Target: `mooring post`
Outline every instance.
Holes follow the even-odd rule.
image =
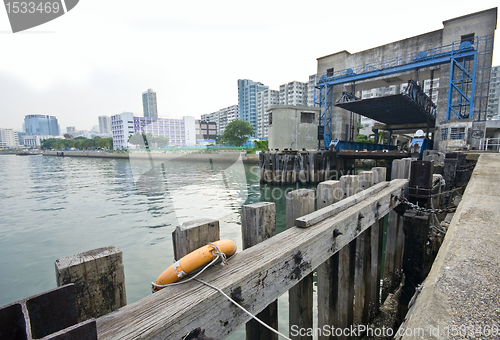
[[[404,243],[403,220],[402,216],[399,216],[394,210],[389,213],[387,230],[385,256],[384,271],[384,279],[382,291],[382,301],[384,301],[390,291],[400,282],[402,265],[402,258]],[[411,162],[410,158],[395,160],[392,163],[391,180],[409,178],[409,174]]]
[[[57,287],[62,286],[70,283],[74,283],[76,300],[78,323],[92,318],[96,318],[111,312],[121,307],[126,305],[125,277],[124,272],[122,253],[118,248],[112,246],[101,248],[70,256],[61,258],[55,261]]]
[[[425,271],[429,269],[428,257],[430,256],[426,253],[426,248],[428,241],[429,229],[431,217],[429,213],[421,212],[414,210],[407,210],[404,215],[405,241],[405,255],[403,264],[405,272],[405,283],[403,287],[403,294],[402,298],[404,302],[408,303],[415,292],[416,287],[422,282],[428,273]]]
[[[333,313],[335,300],[336,302],[337,293],[333,288],[338,286],[336,281],[338,273],[338,256],[336,253],[317,268],[317,293],[318,315],[318,327],[320,328],[326,325],[334,325],[335,320]],[[341,200],[343,196],[340,185],[340,181],[329,180],[318,184],[317,189],[317,208],[318,210]],[[318,339],[325,339],[330,338],[325,336],[319,336]]]
[[[276,235],[276,218],[275,203],[261,202],[243,206],[241,213],[241,224],[243,249],[249,248],[267,239]],[[263,326],[255,320],[250,320],[246,325],[246,340],[258,339],[267,340],[278,340],[278,335]],[[257,318],[278,331],[278,310],[277,299],[267,306],[264,310],[257,314]]]
[[[178,260],[193,251],[212,242],[220,240],[220,229],[218,220],[207,218],[202,218],[184,222],[182,225],[176,227],[176,228],[172,234],[173,247],[175,260]]]
[[[306,329],[313,327],[313,273],[304,277],[293,287],[289,291],[289,327],[296,326]],[[314,190],[306,189],[298,189],[288,193],[286,199],[286,229],[294,227],[294,222],[296,218],[303,216],[314,211],[315,203]],[[299,336],[293,338],[295,339],[312,339],[312,336]]]

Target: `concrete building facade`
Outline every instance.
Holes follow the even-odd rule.
[[[155,93],[152,88],[147,90],[147,91],[142,93],[143,109],[144,118],[145,117],[154,118],[158,118],[157,101],[156,91]]]
[[[238,97],[239,115],[239,119],[249,122],[254,128],[255,134],[258,130],[257,121],[257,93],[261,91],[267,90],[269,87],[262,84],[262,83],[253,81],[248,79],[238,79]]]
[[[12,129],[10,129],[0,128],[0,148],[15,148],[19,147],[19,142],[18,133]]]
[[[286,149],[291,150],[315,150],[318,144],[317,139],[318,120],[319,108],[314,107],[285,105],[287,106],[272,106],[267,109],[269,117],[269,149],[273,150],[277,149],[282,150]]]
[[[432,70],[434,79],[439,78],[437,89],[440,94],[437,99],[436,126],[433,130],[434,148],[441,150],[454,150],[473,147],[474,143],[471,137],[481,135],[472,133],[474,121],[484,120],[485,116],[488,82],[490,75],[494,37],[497,19],[497,8],[483,11],[444,21],[442,29],[409,38],[353,54],[345,50],[337,53],[318,58],[317,63],[318,77],[325,75],[330,78],[335,72],[369,64],[378,64],[382,61],[402,57],[417,56],[420,52],[451,45],[456,42],[460,44],[467,41],[482,41],[484,44],[478,54],[476,72],[476,82],[474,90],[474,102],[472,118],[464,118],[452,113],[448,119],[448,96],[450,89],[450,81],[451,63],[445,63],[407,72],[394,74],[348,83],[333,86],[330,99],[334,102],[342,96],[343,91],[352,93],[361,90],[367,90],[395,84],[403,84],[412,79],[420,82],[431,78]],[[346,126],[351,125],[350,112],[337,107],[333,107],[332,134],[332,139],[346,140]],[[455,92],[451,92],[454,101],[458,96]],[[451,141],[449,136],[459,136]]]
[[[257,126],[256,137],[260,139],[268,139],[269,118],[267,108],[274,105],[274,106],[279,105],[280,92],[275,90],[267,89],[268,90],[261,91],[257,93]]]
[[[59,136],[59,127],[57,119],[55,116],[44,115],[40,115],[26,115],[24,121],[24,128],[27,135],[40,135]]]

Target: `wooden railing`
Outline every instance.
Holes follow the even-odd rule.
[[[312,327],[312,271],[318,270],[318,324],[343,328],[355,323],[363,323],[376,314],[381,300],[379,295],[381,276],[383,280],[382,295],[387,294],[397,281],[402,263],[402,220],[393,210],[400,202],[395,198],[402,195],[408,183],[409,159],[393,161],[392,181],[386,182],[385,168],[375,168],[355,176],[342,176],[339,181],[327,181],[319,184],[317,191],[301,189],[287,194],[287,230],[274,236],[274,203],[260,203],[243,207],[242,218],[243,236],[253,239],[230,260],[229,266],[213,266],[198,277],[238,300],[241,306],[254,315],[260,313],[286,291],[292,289],[289,293],[290,326]],[[167,288],[97,319],[98,339],[180,339],[198,327],[206,330],[207,336],[222,339],[251,318],[215,290],[196,281],[191,281],[184,284]],[[386,248],[382,250],[383,220],[389,213]],[[267,322],[276,327],[276,313],[267,313]],[[275,339],[275,335],[261,335],[261,339]],[[298,336],[293,339],[311,339],[307,336]],[[203,244],[214,240],[195,240]],[[318,210],[314,211],[315,198]],[[385,264],[381,263],[384,252]]]

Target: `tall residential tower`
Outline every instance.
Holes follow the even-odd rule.
[[[158,118],[157,105],[157,101],[156,92],[153,91],[153,89],[148,89],[147,91],[142,93],[143,107],[144,117],[149,118]]]
[[[238,79],[238,97],[239,115],[239,119],[249,122],[254,128],[254,135],[256,135],[258,130],[257,117],[257,93],[266,90],[270,87],[264,85],[261,83],[246,79]]]

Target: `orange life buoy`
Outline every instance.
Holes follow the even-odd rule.
[[[222,253],[223,253],[227,256],[231,256],[236,253],[237,247],[234,241],[230,240],[220,240],[199,248],[183,257],[169,267],[158,277],[153,286],[153,290],[156,291],[160,290],[164,287],[157,287],[177,282],[185,275],[202,266],[209,263],[217,256],[216,252],[218,247]],[[213,244],[217,246],[215,248]]]

